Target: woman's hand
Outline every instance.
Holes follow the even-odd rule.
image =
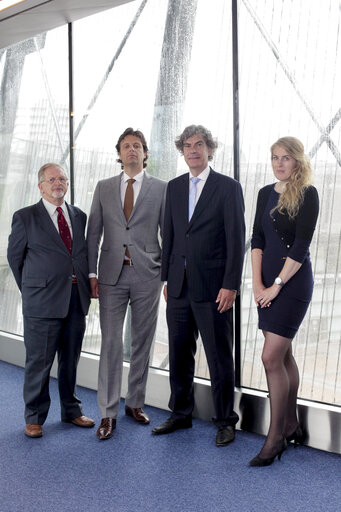
[[[255,285],[253,285],[253,290],[254,300],[257,306],[259,305],[259,302],[258,297],[260,297],[262,293],[263,294],[266,289],[262,282],[261,284]]]
[[[271,305],[271,301],[279,294],[281,287],[278,285],[274,283],[273,285],[269,287],[259,291],[258,293],[254,293],[255,297],[256,304],[260,306],[261,308],[268,307]]]

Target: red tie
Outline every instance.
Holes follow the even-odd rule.
[[[58,216],[57,219],[59,231],[61,237],[66,247],[70,254],[72,253],[72,239],[69,227],[63,213],[63,211],[61,207],[57,207]]]

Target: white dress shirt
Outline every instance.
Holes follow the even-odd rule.
[[[134,206],[135,204],[141,188],[144,175],[144,170],[143,170],[138,173],[138,174],[134,176],[135,182],[133,183],[134,199]],[[122,207],[124,206],[125,192],[126,194],[127,184],[128,186],[127,181],[132,178],[130,178],[124,171],[122,174],[120,188],[120,193],[121,197]]]
[[[44,198],[42,198],[43,203],[53,222],[59,234],[59,231],[57,218],[58,217],[57,206],[56,206],[48,201]],[[68,210],[66,205],[64,201],[60,206],[62,208],[64,216],[67,222],[70,231],[72,239],[73,237],[72,227]]]

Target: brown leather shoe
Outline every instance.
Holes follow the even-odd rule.
[[[150,420],[148,416],[142,409],[143,408],[132,408],[126,405],[125,408],[125,414],[128,416],[133,417],[135,421],[141,424],[149,424]]]
[[[25,431],[25,435],[29,437],[34,438],[42,437],[43,433],[42,426],[37,424],[26,424]]]
[[[116,427],[116,420],[115,418],[105,417],[107,418],[102,418],[101,423],[96,433],[98,439],[103,440],[109,439],[113,436],[113,431]]]
[[[90,428],[94,427],[95,423],[94,420],[83,415],[82,416],[75,418],[72,421],[71,419],[71,423],[77,426],[86,428]]]

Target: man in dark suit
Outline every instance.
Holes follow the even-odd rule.
[[[244,218],[244,204],[241,186],[237,181],[213,171],[208,164],[217,146],[210,132],[202,126],[188,126],[176,141],[177,148],[184,156],[190,172],[171,180],[168,184],[165,215],[161,279],[168,282],[163,289],[167,303],[167,320],[169,332],[170,381],[171,391],[169,406],[172,411],[170,418],[153,430],[153,434],[165,434],[181,428],[190,428],[192,424],[192,413],[194,406],[194,393],[193,382],[195,361],[196,341],[200,332],[210,372],[212,392],[215,411],[214,421],[218,429],[215,445],[223,446],[233,441],[238,415],[233,411],[234,395],[233,327],[232,307],[240,286],[244,252],[245,229]]]
[[[61,408],[61,420],[82,427],[94,427],[94,421],[82,414],[81,402],[75,395],[76,374],[85,327],[85,319],[90,303],[90,290],[88,274],[87,252],[84,234],[87,216],[78,208],[65,203],[64,197],[68,189],[68,179],[62,167],[52,162],[41,167],[38,173],[38,186],[43,198],[36,204],[14,212],[8,248],[8,261],[22,295],[22,302],[24,321],[24,340],[26,351],[25,378],[24,383],[25,418],[26,422],[25,434],[30,437],[41,437],[43,433],[42,426],[46,419],[50,405],[49,384],[50,371],[56,352],[58,353],[58,380]]]

